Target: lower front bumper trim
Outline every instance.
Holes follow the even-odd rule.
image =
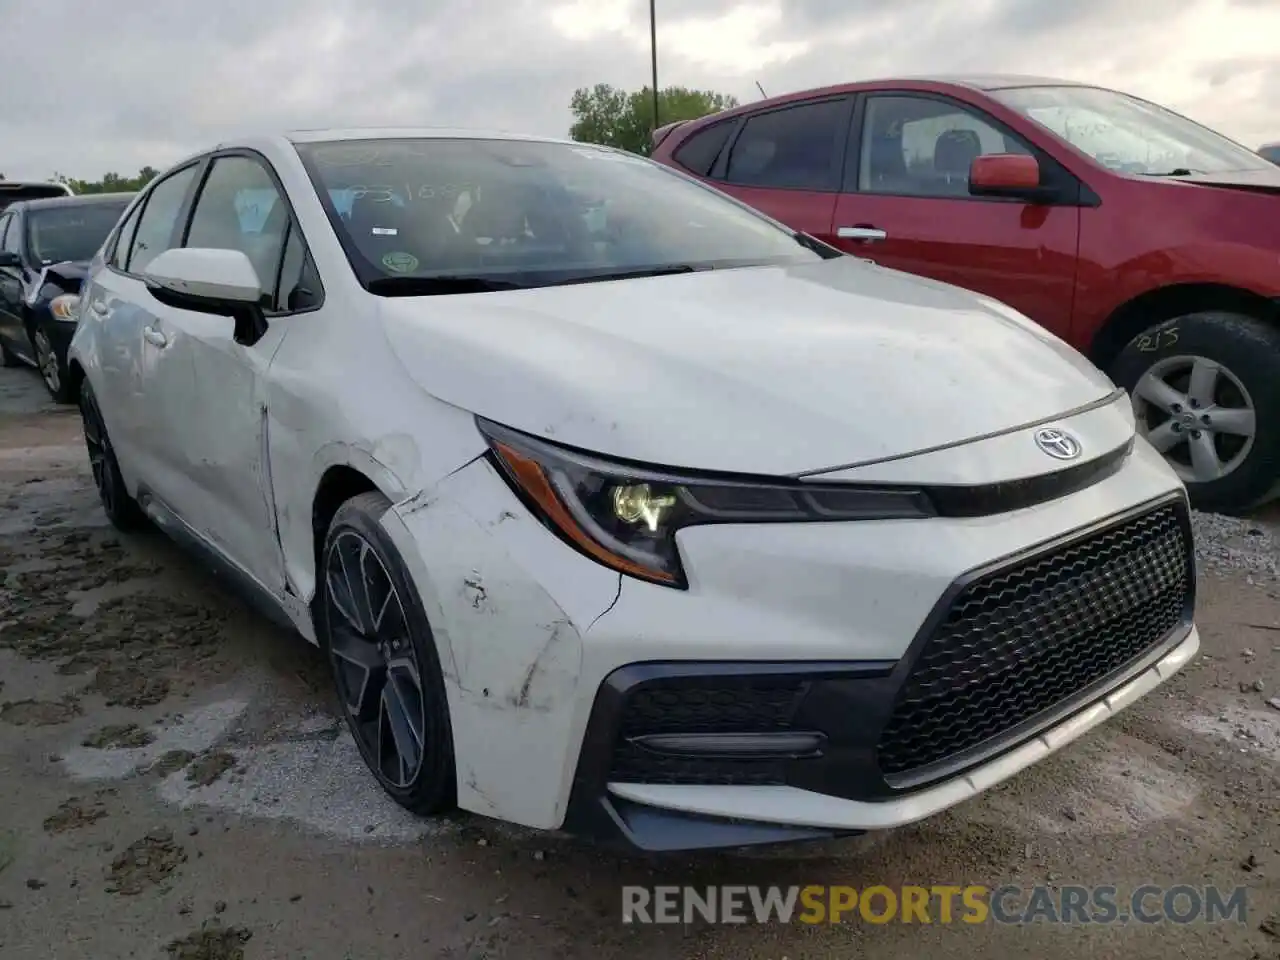
[[[819,830],[860,831],[898,827],[927,818],[990,788],[1050,755],[1150,692],[1186,665],[1199,649],[1199,633],[1193,625],[1184,640],[1144,672],[1067,719],[1011,751],[952,780],[903,797],[881,801],[856,801],[784,785],[743,785],[735,786],[608,783],[608,791],[613,797],[634,804],[686,815]]]

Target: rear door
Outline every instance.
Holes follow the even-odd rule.
[[[855,110],[845,166],[844,189],[835,205],[834,242],[847,252],[869,258],[885,266],[948,282],[1006,302],[1058,335],[1069,335],[1074,290],[1079,229],[1079,184],[1071,174],[988,114],[948,97],[912,92],[864,94]],[[1031,204],[1020,200],[973,197],[968,192],[968,171],[974,157],[998,153],[1018,153],[1036,156],[1042,167],[1042,184],[1062,185],[1069,201],[1053,204]]]
[[[119,462],[131,489],[139,479],[156,492],[167,485],[159,465],[156,426],[164,412],[165,400],[146,389],[148,369],[157,360],[148,340],[163,308],[148,292],[141,275],[157,255],[181,243],[181,226],[203,162],[193,162],[157,180],[120,226],[108,250],[105,267],[95,272],[83,293],[84,308],[101,321],[97,358],[102,369],[93,384]]]
[[[673,152],[676,165],[708,180],[718,188],[787,225],[827,241],[833,241],[832,220],[841,183],[843,162],[852,111],[853,96],[837,96],[790,104],[718,123],[697,132]]]

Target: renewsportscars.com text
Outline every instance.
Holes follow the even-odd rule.
[[[871,886],[861,889],[851,886],[760,887],[743,885],[696,888],[676,886],[626,886],[622,888],[622,919],[624,923],[781,923],[830,924],[848,922],[942,924],[1130,924],[1247,922],[1247,888],[1181,885],[1168,886],[1144,885],[1125,892],[1112,885],[1090,886],[1074,885],[1021,887],[1010,885],[993,888],[981,885]]]

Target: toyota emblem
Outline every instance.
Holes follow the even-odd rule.
[[[1036,431],[1034,438],[1036,444],[1044,453],[1058,460],[1072,460],[1080,456],[1082,449],[1080,442],[1073,436],[1065,431],[1057,428],[1043,428]]]

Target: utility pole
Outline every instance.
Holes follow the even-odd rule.
[[[660,122],[659,113],[658,70],[656,35],[656,0],[650,0],[649,6],[650,16],[652,88],[653,128],[656,132]]]

